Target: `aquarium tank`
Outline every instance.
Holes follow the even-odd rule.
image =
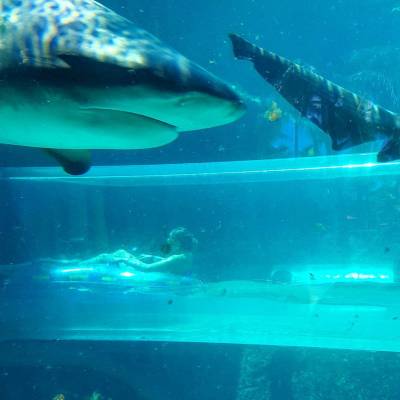
[[[390,400],[400,398],[400,32],[400,0],[247,1],[193,2],[173,0],[0,0],[0,400]]]

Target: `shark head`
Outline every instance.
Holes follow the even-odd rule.
[[[243,102],[230,86],[131,22],[93,0],[0,0],[0,128],[0,143],[46,148],[69,172],[82,173],[86,168],[76,168],[67,162],[75,164],[82,158],[87,168],[89,158],[84,149],[135,149],[161,146],[175,140],[180,132],[199,130],[226,124],[237,120],[244,112]]]

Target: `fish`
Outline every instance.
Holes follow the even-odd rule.
[[[201,67],[132,22],[94,0],[0,0],[0,143],[5,144],[41,148],[61,164],[67,173],[79,175],[87,171],[91,164],[90,149],[147,149],[165,145],[175,140],[181,133],[210,128],[234,122],[244,114],[246,107],[232,86]]]
[[[276,54],[254,45],[237,34],[230,34],[234,54],[237,59],[251,61],[255,69],[264,79],[269,84],[305,118],[330,136],[333,150],[338,151],[350,148],[361,144],[378,140],[384,140],[383,145],[377,155],[377,162],[389,162],[400,158],[400,115],[392,112],[332,82],[315,72]]]
[[[265,119],[270,122],[275,122],[282,118],[283,113],[281,109],[279,108],[278,104],[274,101],[272,101],[271,106],[265,111],[264,116]]]

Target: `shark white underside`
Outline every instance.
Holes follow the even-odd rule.
[[[0,118],[2,122],[0,132],[0,143],[45,148],[70,149],[142,149],[162,146],[175,140],[180,132],[196,130],[227,123],[237,118],[237,112],[229,101],[225,102],[203,93],[191,92],[181,94],[167,91],[158,91],[152,88],[138,87],[103,90],[94,90],[80,94],[88,100],[83,105],[65,96],[63,92],[41,89],[39,96],[32,94],[32,98],[39,97],[41,101],[35,102],[24,98],[19,91],[7,89],[8,101],[0,105]],[[221,120],[221,112],[227,116]]]

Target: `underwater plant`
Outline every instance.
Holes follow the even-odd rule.
[[[102,400],[104,399],[102,395],[98,392],[94,391],[96,392],[94,392],[86,399],[89,400]]]
[[[104,400],[104,398],[99,392],[95,391],[89,396],[84,398],[86,399],[84,400]],[[58,394],[57,394],[51,399],[54,400],[67,400],[64,394],[60,393]],[[110,400],[112,399],[107,399]]]

